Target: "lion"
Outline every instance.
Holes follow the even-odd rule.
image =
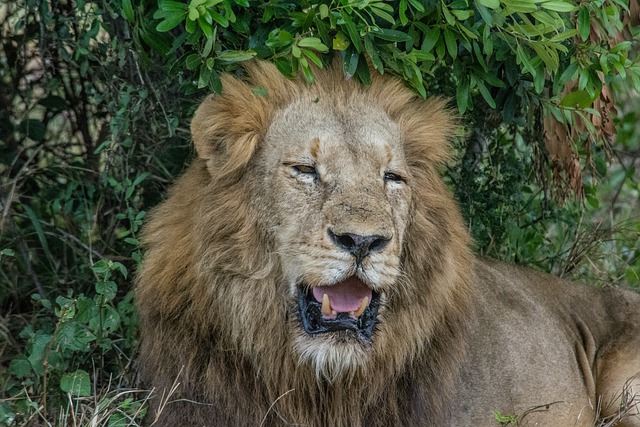
[[[640,295],[630,290],[582,286],[531,270],[473,256],[470,238],[456,204],[439,173],[450,155],[449,144],[457,122],[443,99],[422,100],[392,76],[375,74],[367,87],[344,77],[340,64],[316,71],[314,84],[284,78],[272,64],[257,61],[246,66],[242,77],[222,76],[224,92],[204,99],[190,124],[197,157],[170,191],[167,199],[152,211],[142,234],[147,254],[137,278],[136,300],[140,318],[141,342],[139,361],[144,382],[156,392],[150,418],[158,426],[497,426],[496,417],[520,415],[519,425],[562,426],[591,426],[599,419],[615,417],[621,406],[628,405],[622,426],[640,426],[636,396],[628,392],[640,390]]]

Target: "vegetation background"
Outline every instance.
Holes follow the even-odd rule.
[[[420,95],[445,95],[463,115],[455,157],[446,174],[475,238],[477,252],[605,286],[618,285],[640,286],[640,59],[639,0],[269,0],[17,0],[0,2],[0,425],[137,426],[145,415],[148,392],[138,389],[135,364],[137,325],[130,284],[143,254],[136,238],[146,212],[162,199],[165,189],[192,155],[188,125],[195,106],[210,91],[220,92],[220,73],[239,72],[242,62],[257,57],[275,62],[284,74],[313,80],[313,69],[341,56],[345,74],[366,84],[372,71],[396,74]],[[495,425],[517,421],[503,417]]]

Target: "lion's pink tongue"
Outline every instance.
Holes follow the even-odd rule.
[[[331,308],[337,312],[350,312],[358,310],[364,297],[368,297],[369,302],[372,298],[372,291],[365,283],[354,277],[342,281],[330,286],[319,286],[312,289],[313,294],[315,299],[321,303],[324,294],[327,294],[330,300]]]

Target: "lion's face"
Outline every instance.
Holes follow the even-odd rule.
[[[364,105],[350,105],[345,108],[336,108],[323,100],[310,98],[296,102],[277,112],[257,156],[258,169],[265,173],[258,191],[270,209],[264,215],[281,267],[294,315],[291,322],[297,350],[325,375],[331,376],[366,361],[368,350],[375,337],[379,310],[384,310],[385,295],[398,281],[401,250],[409,213],[411,195],[410,180],[397,126],[381,109]]]
[[[466,232],[458,225],[454,206],[436,170],[447,157],[447,142],[455,123],[442,100],[420,101],[397,80],[373,75],[370,88],[345,79],[339,66],[318,74],[315,85],[285,79],[273,65],[259,62],[247,67],[246,81],[224,76],[224,94],[208,97],[197,110],[191,127],[198,156],[206,165],[209,176],[195,176],[182,187],[186,193],[195,191],[193,223],[197,266],[192,300],[205,318],[219,330],[223,340],[261,367],[265,357],[286,357],[290,364],[313,367],[316,377],[332,380],[356,375],[365,376],[370,368],[397,370],[422,350],[444,312],[465,267],[453,264],[466,253]],[[280,344],[275,349],[263,338],[266,328]],[[439,287],[428,286],[438,274]]]

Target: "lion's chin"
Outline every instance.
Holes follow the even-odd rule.
[[[367,362],[370,356],[370,344],[364,342],[356,336],[355,332],[344,330],[320,335],[310,336],[304,332],[296,337],[295,344],[299,354],[301,365],[307,364],[311,366],[318,380],[325,380],[331,383],[341,382],[348,383]]]
[[[364,344],[371,344],[377,321],[380,302],[380,295],[371,289],[359,279],[352,277],[330,286],[310,288],[304,285],[298,286],[298,305],[301,322],[305,332],[310,335],[325,334],[334,335],[333,340],[337,340],[341,343],[352,341],[360,341]]]

